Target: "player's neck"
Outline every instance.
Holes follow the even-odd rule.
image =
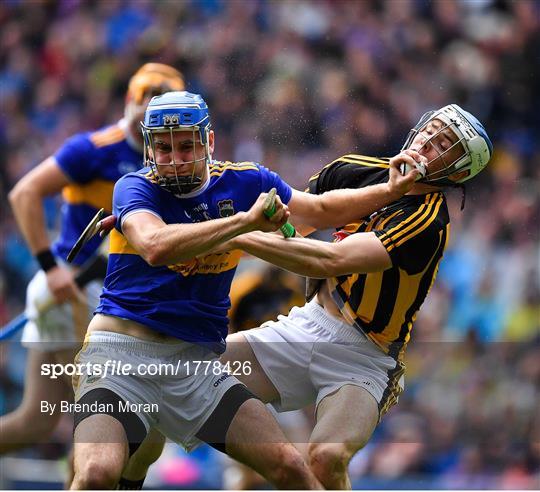
[[[424,194],[441,191],[440,187],[424,183],[415,183],[414,187],[405,195],[417,195]]]
[[[126,135],[126,139],[129,145],[136,151],[142,154],[144,146],[143,145],[143,140],[142,133],[138,125],[131,125],[127,124],[125,129]]]

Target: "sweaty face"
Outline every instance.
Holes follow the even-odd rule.
[[[153,134],[153,148],[150,152],[155,153],[154,158],[159,174],[164,177],[187,176],[196,176],[202,178],[206,170],[206,156],[205,147],[200,141],[199,133],[188,130],[180,131],[167,131]]]
[[[409,148],[416,151],[426,158],[428,162],[427,169],[428,179],[436,179],[444,176],[443,171],[462,157],[465,153],[464,146],[460,143],[457,135],[439,119],[432,119],[419,132],[414,138]]]

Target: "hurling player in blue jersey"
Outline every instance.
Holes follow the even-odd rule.
[[[29,350],[23,402],[15,411],[0,418],[2,433],[0,453],[8,452],[46,438],[52,433],[60,417],[59,403],[70,399],[72,394],[70,381],[56,380],[40,375],[41,364],[72,362],[76,352],[80,347],[88,321],[98,302],[102,282],[93,282],[82,292],[74,282],[74,276],[91,257],[96,254],[99,238],[89,242],[80,252],[73,268],[68,268],[63,261],[86,225],[99,208],[112,211],[112,194],[114,183],[124,174],[141,168],[143,161],[143,142],[139,124],[150,98],[165,91],[184,89],[183,76],[173,67],[158,63],[149,63],[142,66],[130,80],[127,92],[124,117],[113,125],[94,131],[74,135],[53,155],[47,158],[18,182],[9,195],[14,214],[25,239],[41,268],[28,286],[26,312],[30,320],[24,328],[22,340]],[[43,208],[43,200],[62,191],[61,229],[59,237],[51,244],[46,229]],[[38,312],[37,306],[52,296],[58,305],[43,315]],[[55,411],[42,413],[40,404],[46,401]]]
[[[308,450],[310,467],[323,486],[330,489],[351,489],[347,470],[351,457],[368,442],[379,420],[397,400],[403,389],[404,355],[417,314],[433,283],[448,240],[450,229],[449,216],[443,189],[448,186],[461,186],[486,167],[494,150],[483,125],[472,115],[455,104],[425,114],[408,136],[402,152],[414,151],[426,165],[426,176],[418,181],[406,195],[353,223],[344,222],[333,243],[301,238],[286,239],[272,234],[252,233],[230,240],[228,248],[238,248],[297,274],[318,279],[310,293],[316,295],[310,302],[273,322],[266,323],[259,329],[245,331],[229,336],[223,362],[237,360],[248,361],[252,366],[251,374],[240,374],[239,379],[264,401],[273,403],[281,412],[316,404],[316,423],[309,441]],[[387,181],[389,160],[350,154],[337,159],[310,180],[310,192],[319,193],[345,186],[362,186]]]
[[[336,190],[317,196],[291,189],[278,175],[253,162],[234,163],[213,161],[214,137],[206,104],[199,95],[183,92],[172,92],[153,98],[146,111],[143,130],[147,168],[120,178],[114,189],[113,210],[118,220],[111,234],[108,269],[99,307],[89,326],[85,345],[75,360],[84,371],[74,380],[76,402],[74,442],[75,472],[72,488],[111,488],[116,483],[130,455],[134,453],[151,428],[189,449],[204,441],[255,469],[277,487],[300,488],[321,488],[319,484],[262,403],[235,377],[251,369],[237,361],[224,368],[217,359],[225,349],[230,284],[240,257],[240,252],[209,253],[214,247],[246,231],[274,231],[292,214],[300,221],[314,227],[336,226],[384,205],[409,190],[416,176],[415,170],[403,177],[394,166],[389,182],[358,190]],[[279,194],[276,214],[268,220],[263,213],[266,193],[275,187]]]

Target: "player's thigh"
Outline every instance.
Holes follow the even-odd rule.
[[[94,414],[84,419],[76,426],[74,434],[74,462],[75,476],[87,475],[92,473],[112,475],[119,478],[128,460],[129,454],[128,442],[123,425],[115,418],[106,414]]]
[[[367,391],[359,386],[347,384],[341,387],[335,392],[322,399],[317,408],[316,417],[316,423],[310,439],[310,443],[341,443],[352,454],[365,445],[371,436],[377,424],[379,416],[378,405],[374,397]]]
[[[33,349],[29,349],[27,356],[27,363],[25,375],[25,385],[23,401],[23,405],[27,405],[32,408],[41,413],[40,406],[42,401],[54,404],[58,404],[63,400],[68,400],[72,392],[68,381],[61,376],[54,380],[50,375],[42,375],[42,369],[45,364],[52,364],[56,363],[55,352],[46,352]]]
[[[0,417],[1,438],[0,453],[11,451],[24,443],[36,442],[45,438],[52,433],[61,416],[60,407],[62,400],[70,399],[70,387],[60,379],[51,379],[47,376],[41,375],[41,364],[49,363],[53,360],[50,353],[30,349],[27,358],[23,399],[17,409]]]
[[[249,466],[264,475],[282,465],[291,451],[296,452],[283,433],[277,422],[263,403],[259,400],[252,398],[244,402],[239,408],[232,420],[226,435],[226,444],[225,448],[228,455]]]
[[[227,349],[220,359],[223,364],[228,364],[235,376],[243,383],[258,397],[265,402],[269,402],[274,401],[279,398],[279,393],[262,368],[257,359],[249,343],[242,333],[236,333],[227,337]],[[234,371],[237,366],[239,371]]]

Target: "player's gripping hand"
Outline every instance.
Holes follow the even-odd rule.
[[[407,149],[390,159],[389,163],[390,168],[388,185],[391,193],[397,196],[401,196],[411,190],[417,180],[425,176],[427,159],[414,150]]]
[[[114,227],[117,221],[116,215],[109,215],[98,222],[96,228],[101,238],[105,238],[111,231]]]
[[[286,223],[290,215],[288,207],[282,203],[280,197],[276,194],[275,203],[275,212],[271,217],[267,217],[264,212],[265,212],[267,193],[261,193],[255,203],[247,213],[247,220],[251,231],[252,230],[259,230],[265,232],[272,232],[278,230],[282,225]]]
[[[50,291],[56,303],[62,303],[74,300],[80,300],[84,298],[84,296],[74,281],[74,274],[69,270],[59,265],[52,268],[46,272],[47,283]]]

